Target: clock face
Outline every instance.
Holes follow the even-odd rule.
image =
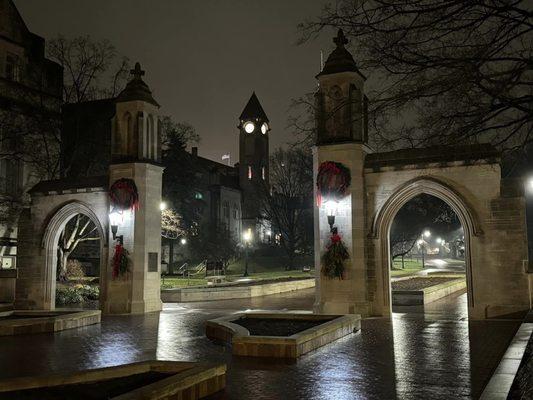
[[[264,134],[266,134],[268,130],[268,126],[267,123],[263,123],[261,127],[261,132]]]
[[[254,123],[252,122],[247,122],[244,124],[244,128],[247,133],[252,133],[254,131],[255,127]]]

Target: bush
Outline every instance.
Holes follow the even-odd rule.
[[[62,305],[77,304],[83,302],[83,297],[81,294],[80,290],[74,287],[66,287],[64,288],[57,288],[56,293],[56,305]]]
[[[68,279],[71,280],[79,279],[85,277],[85,271],[83,267],[79,261],[74,259],[72,260],[68,260],[67,263],[67,272],[66,274]]]
[[[95,286],[85,285],[77,285],[70,287],[61,287],[57,288],[56,293],[56,304],[62,306],[60,305],[65,305],[78,304],[87,301],[93,301],[99,299],[99,287]]]
[[[80,289],[81,294],[85,301],[86,300],[98,300],[99,298],[99,287],[97,286],[83,285]]]

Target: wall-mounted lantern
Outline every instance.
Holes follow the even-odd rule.
[[[123,246],[123,235],[117,235],[119,226],[122,222],[123,220],[123,216],[122,214],[115,211],[109,214],[109,218],[112,234],[113,240],[117,240],[121,246],[122,244]]]
[[[332,200],[329,200],[325,202],[325,207],[327,216],[327,220],[331,231],[333,230],[333,227],[335,223],[335,219],[337,212],[338,207],[338,203],[337,202]]]

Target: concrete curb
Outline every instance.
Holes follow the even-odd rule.
[[[256,297],[298,290],[312,288],[315,286],[315,278],[301,279],[295,280],[252,285],[242,286],[235,286],[191,288],[165,289],[161,291],[161,300],[166,303],[179,302],[213,301]]]
[[[529,340],[533,332],[533,323],[522,323],[506,351],[499,364],[485,388],[479,400],[506,400],[508,395],[519,367]]]
[[[232,354],[242,356],[295,359],[309,352],[361,329],[361,316],[354,314],[339,315],[305,314],[289,312],[262,313],[255,312],[251,313],[241,313],[206,321],[206,336],[211,339],[220,341],[232,347]],[[242,318],[290,319],[314,321],[323,321],[318,325],[288,336],[269,336],[253,335],[244,327],[233,322]]]
[[[392,299],[393,305],[421,305],[433,302],[439,299],[447,296],[459,291],[466,289],[466,281],[463,277],[445,282],[440,284],[417,290],[392,290]]]

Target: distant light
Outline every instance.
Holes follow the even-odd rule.
[[[252,240],[252,235],[251,228],[249,228],[244,232],[243,236],[243,240],[248,243],[249,242]]]
[[[436,239],[436,243],[440,244],[444,242],[443,241],[440,237]]]
[[[272,234],[271,230],[267,230],[266,233],[267,236],[270,236]]]
[[[186,238],[182,238],[180,241],[181,244],[184,245],[188,242],[187,241]]]
[[[425,230],[423,234],[426,238],[431,236],[431,232],[429,230]]]
[[[417,243],[419,246],[423,244],[425,242],[421,239],[420,238],[417,242]]]
[[[166,202],[162,201],[160,204],[160,210],[163,211],[167,209],[167,205]]]

